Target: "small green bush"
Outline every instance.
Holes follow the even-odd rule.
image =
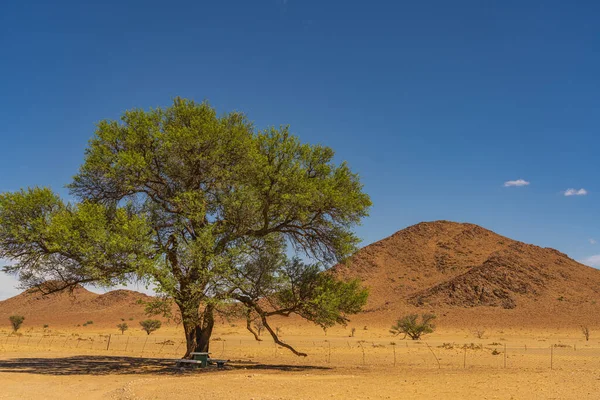
[[[123,323],[117,325],[117,328],[124,334],[125,331],[129,328],[127,323],[123,322]]]
[[[19,328],[20,328],[24,321],[25,317],[21,315],[13,315],[9,317],[9,321],[10,320],[14,332],[17,332]]]
[[[404,337],[408,336],[413,340],[419,340],[422,335],[434,332],[435,326],[432,322],[436,317],[434,314],[421,314],[421,321],[418,321],[419,317],[418,314],[410,314],[398,319],[396,324],[391,328],[390,333],[395,335],[404,334]]]
[[[149,335],[160,328],[162,324],[161,321],[148,319],[148,320],[141,321],[140,324],[141,325],[143,330]]]

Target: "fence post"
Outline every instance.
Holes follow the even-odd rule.
[[[142,349],[140,357],[142,356],[149,336],[147,336]]]
[[[363,365],[366,363],[365,360],[365,353],[363,345],[361,341],[358,342],[358,343],[362,351]]]
[[[551,355],[550,359],[551,363],[550,362],[551,371],[553,368],[553,347],[555,346],[551,345],[550,350],[551,348]]]
[[[434,357],[436,360],[438,364],[438,368],[441,369],[441,365],[438,358],[437,357],[427,342],[425,342],[428,348],[434,356]]]
[[[112,335],[110,333],[109,336],[106,350],[108,351],[110,346],[111,338]]]
[[[464,350],[463,368],[465,369],[466,367],[466,358],[467,352],[467,348],[465,345]]]
[[[506,349],[506,343],[504,343],[504,368],[506,369],[507,354]]]
[[[184,340],[182,340],[175,350],[174,353],[174,354],[178,354],[178,350],[180,347],[184,342]],[[241,340],[240,341],[241,343]]]

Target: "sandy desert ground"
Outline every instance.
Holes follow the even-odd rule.
[[[181,355],[181,335],[176,327],[168,327],[149,337],[133,328],[123,336],[105,328],[87,329],[82,327],[41,331],[24,330],[22,336],[7,336],[8,330],[0,331],[0,399],[182,399],[187,398],[214,399],[473,399],[600,399],[600,341],[592,337],[587,343],[578,331],[488,330],[481,339],[471,330],[449,330],[435,333],[418,342],[408,341],[393,337],[383,328],[360,329],[350,338],[350,329],[336,328],[325,333],[315,328],[289,326],[282,329],[283,338],[310,354],[305,358],[299,358],[269,341],[255,342],[238,327],[222,325],[215,334],[211,350],[214,357],[232,359],[228,369],[176,369],[173,360]],[[107,334],[112,334],[109,347]]]

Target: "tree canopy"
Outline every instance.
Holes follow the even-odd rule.
[[[346,322],[348,315],[358,312],[365,303],[367,294],[357,281],[341,282],[323,270],[327,266],[343,260],[355,250],[359,241],[352,229],[367,215],[371,202],[358,177],[344,162],[335,164],[333,150],[325,146],[304,144],[285,127],[257,130],[243,114],[235,112],[219,116],[210,105],[177,98],[169,108],[125,111],[120,121],[101,121],[86,150],[84,162],[69,188],[77,203],[65,203],[48,188],[30,188],[0,195],[0,256],[15,261],[7,270],[17,274],[25,286],[55,291],[87,283],[109,286],[140,278],[155,285],[158,291],[177,305],[187,338],[187,353],[207,350],[216,312],[234,303],[244,305],[251,333],[251,321],[258,318],[276,342],[298,354],[302,354],[280,340],[268,323],[269,316],[297,314],[324,327]],[[148,309],[157,312],[169,309],[155,304]]]

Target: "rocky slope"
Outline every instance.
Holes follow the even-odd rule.
[[[375,320],[386,320],[405,312],[433,311],[446,323],[461,325],[465,324],[558,326],[583,323],[592,324],[600,320],[600,309],[596,304],[600,299],[600,271],[581,264],[554,249],[544,248],[515,241],[473,224],[438,221],[417,224],[360,250],[344,264],[334,267],[334,273],[346,278],[358,277],[371,289],[367,312]]]

